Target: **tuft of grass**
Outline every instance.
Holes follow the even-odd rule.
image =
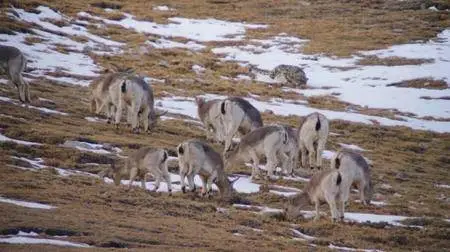
[[[450,88],[445,80],[437,80],[429,78],[420,78],[416,79],[408,80],[396,83],[388,84],[387,86],[403,87],[408,88],[415,88],[436,89],[445,89]]]
[[[357,61],[357,64],[362,65],[379,65],[390,66],[411,65],[418,65],[432,63],[434,62],[434,59],[419,58],[415,59],[400,57],[394,56],[381,58],[375,55],[371,55],[369,56],[364,56],[364,58]]]

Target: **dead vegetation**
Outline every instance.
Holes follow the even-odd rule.
[[[366,56],[361,59],[357,61],[357,64],[362,65],[379,65],[390,66],[411,65],[419,65],[428,63],[432,63],[435,61],[432,59],[415,59],[400,57],[385,57],[381,58],[375,55],[370,55],[372,56]]]
[[[416,79],[404,81],[396,83],[388,84],[387,86],[401,87],[406,88],[415,88],[436,89],[448,89],[449,87],[446,81],[444,80],[437,80],[429,78],[418,78],[420,79]]]
[[[44,146],[27,146],[0,141],[0,192],[1,196],[51,204],[59,208],[49,211],[41,211],[0,203],[0,234],[10,234],[15,230],[30,230],[47,235],[68,235],[68,240],[106,248],[131,248],[135,250],[226,250],[294,251],[311,249],[306,242],[292,240],[291,224],[298,225],[303,233],[317,237],[313,242],[322,251],[330,244],[355,248],[391,250],[415,250],[440,251],[448,246],[448,226],[441,218],[449,218],[448,189],[438,188],[435,183],[450,184],[449,134],[415,131],[405,127],[386,127],[335,120],[330,123],[330,131],[339,135],[330,136],[326,149],[333,150],[340,148],[339,143],[352,143],[369,150],[363,154],[374,162],[375,199],[389,202],[387,206],[379,207],[375,206],[365,207],[351,201],[347,211],[429,217],[404,221],[408,225],[423,225],[425,229],[390,227],[387,223],[331,225],[327,217],[316,223],[301,218],[289,223],[281,215],[267,216],[236,209],[228,203],[219,201],[216,196],[209,200],[179,193],[170,198],[165,194],[144,191],[137,187],[127,192],[121,187],[106,184],[96,178],[79,176],[61,177],[53,167],[36,171],[24,171],[10,166],[27,166],[11,157],[42,158],[47,166],[96,173],[109,166],[110,160],[107,156],[61,147],[66,140],[75,140],[109,144],[124,149],[124,156],[141,146],[165,147],[174,156],[176,144],[191,138],[205,139],[204,132],[194,124],[178,120],[168,120],[160,123],[152,134],[136,136],[123,126],[118,131],[108,124],[88,122],[84,117],[91,116],[88,109],[87,88],[63,84],[36,78],[32,83],[34,105],[66,112],[68,116],[52,115],[0,101],[1,113],[0,133],[12,138],[42,143]],[[106,17],[105,8],[129,12],[141,19],[167,22],[167,17],[172,15],[197,18],[212,16],[229,20],[268,23],[272,25],[268,30],[251,30],[248,37],[257,38],[277,34],[281,31],[311,39],[305,52],[322,52],[340,55],[347,55],[358,50],[376,49],[411,40],[430,38],[449,23],[449,18],[417,6],[397,8],[398,1],[327,1],[199,1],[155,1],[142,3],[137,1],[38,1],[14,1],[14,6],[30,10],[43,3],[73,17],[78,11],[86,11]],[[221,75],[233,78],[249,71],[235,63],[222,62],[207,50],[197,53],[179,49],[164,50],[140,48],[149,36],[108,24],[105,30],[89,25],[89,31],[128,44],[123,55],[115,56],[89,54],[97,64],[105,67],[116,61],[127,67],[132,67],[142,74],[165,80],[165,84],[153,83],[156,97],[173,95],[192,96],[204,93],[244,96],[251,94],[259,95],[262,101],[276,97],[294,100],[307,100],[312,107],[343,111],[355,109],[360,113],[395,118],[397,112],[364,108],[341,102],[333,97],[309,97],[253,82],[222,80]],[[237,203],[283,208],[285,199],[269,192],[269,182],[259,181],[262,185],[261,193],[239,194],[233,200]],[[30,32],[30,26],[12,21],[2,15],[0,32]],[[268,112],[262,114],[265,123],[284,123],[296,126],[300,122],[297,116],[279,117]],[[0,244],[0,250],[50,250],[56,247],[44,245],[14,245]],[[443,88],[444,81],[420,80],[417,85]],[[168,13],[155,13],[151,7],[162,4],[168,5],[176,10]],[[15,90],[7,86],[0,86],[0,96],[15,97]],[[304,183],[282,180],[272,184],[303,188]],[[194,63],[205,67],[206,71],[200,77],[191,70]],[[226,172],[248,174],[251,170],[243,165]],[[69,75],[62,71],[48,74],[57,77],[81,77]],[[37,101],[37,97],[50,98],[52,102]],[[29,43],[42,43],[30,36]],[[171,166],[171,172],[178,172],[176,164]],[[402,58],[389,64],[405,63]],[[214,144],[215,149],[221,153],[222,147]],[[86,41],[82,36],[76,41]]]

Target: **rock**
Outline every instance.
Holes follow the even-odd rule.
[[[386,183],[384,183],[380,185],[380,188],[383,189],[387,190],[392,189],[392,186]]]
[[[400,172],[396,174],[395,179],[401,181],[406,181],[410,180],[407,178],[409,177],[406,173],[402,172]]]
[[[263,113],[271,114],[271,115],[275,113],[271,110],[267,109],[263,111],[265,112]]]

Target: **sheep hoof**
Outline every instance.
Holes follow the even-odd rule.
[[[172,190],[170,189],[167,191],[169,192],[168,195],[171,196],[172,196]]]
[[[183,187],[181,188],[183,193],[186,193],[186,187],[185,186],[181,186]]]
[[[133,128],[132,131],[132,133],[137,134],[139,134],[139,129],[137,128]]]

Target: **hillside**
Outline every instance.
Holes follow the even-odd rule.
[[[32,103],[26,106],[19,102],[16,88],[0,75],[0,251],[15,251],[80,250],[87,248],[148,250],[293,251],[314,250],[363,251],[450,251],[450,113],[449,106],[450,88],[450,5],[445,1],[347,1],[343,0],[297,1],[284,0],[258,1],[209,0],[205,1],[64,1],[39,0],[3,2],[0,16],[0,44],[18,47],[29,58],[25,78],[30,84]],[[260,111],[265,124],[280,123],[298,126],[301,117],[313,112],[321,112],[330,120],[330,135],[323,155],[326,168],[333,153],[343,147],[359,151],[371,162],[374,197],[371,206],[362,206],[355,191],[346,209],[344,223],[331,224],[328,205],[321,206],[322,218],[315,223],[312,219],[314,206],[304,209],[303,217],[288,222],[282,214],[286,198],[301,191],[311,175],[311,171],[299,170],[294,177],[281,174],[276,181],[250,180],[251,167],[235,166],[226,171],[231,178],[239,178],[233,186],[237,193],[231,202],[224,202],[216,195],[209,199],[200,197],[198,193],[181,193],[175,147],[182,141],[193,138],[206,139],[204,129],[197,116],[195,97],[224,98],[231,95],[244,97]],[[114,66],[131,67],[154,87],[157,110],[167,111],[151,134],[132,134],[125,124],[117,129],[89,111],[89,82]],[[147,180],[147,190],[141,189],[138,180],[129,192],[124,185],[116,187],[109,178],[101,179],[96,174],[110,166],[112,157],[126,156],[143,145],[169,149],[173,195],[169,197],[165,183],[154,193],[154,180]],[[301,65],[309,80],[306,88],[282,87],[266,75],[249,73],[250,65],[268,71],[280,64]],[[221,154],[223,147],[214,143],[214,148]]]

